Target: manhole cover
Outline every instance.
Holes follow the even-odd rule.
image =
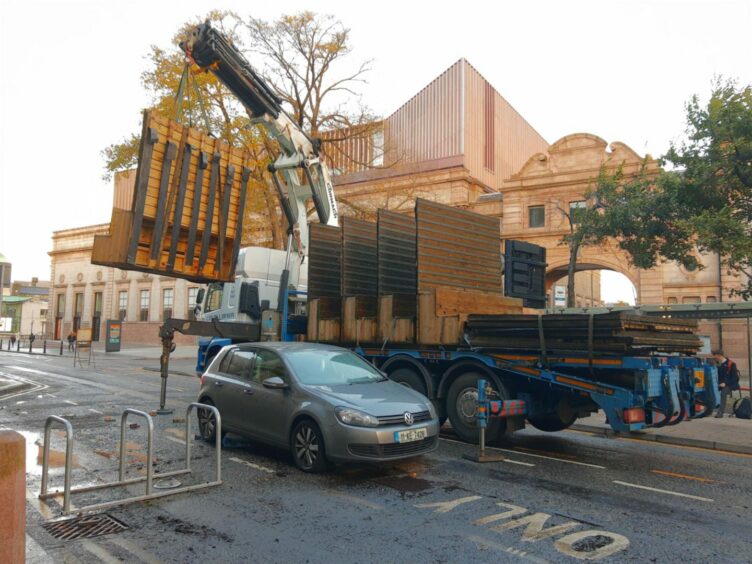
[[[120,521],[106,514],[98,514],[96,515],[88,515],[44,523],[43,526],[52,536],[58,539],[69,540],[91,538],[103,535],[121,532],[130,528]]]

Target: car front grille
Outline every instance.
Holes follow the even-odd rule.
[[[420,453],[428,450],[435,446],[438,439],[438,434],[421,440],[407,443],[373,444],[351,444],[347,446],[353,455],[375,458],[396,457]]]
[[[404,425],[404,413],[396,415],[381,416],[377,417],[380,426],[397,425]],[[418,423],[429,420],[431,419],[429,411],[422,411],[413,413],[412,412],[414,423]]]

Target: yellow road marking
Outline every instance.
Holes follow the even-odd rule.
[[[689,475],[673,472],[654,469],[650,471],[655,474],[663,475],[672,477],[685,479],[692,480],[705,483],[716,483],[716,480],[695,476]]]

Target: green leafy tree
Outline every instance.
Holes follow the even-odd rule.
[[[561,241],[570,247],[568,306],[574,303],[573,277],[579,252],[583,247],[612,241],[625,252],[631,264],[641,269],[649,269],[664,261],[673,261],[689,269],[704,268],[697,258],[697,251],[718,253],[726,267],[745,276],[747,281],[740,293],[744,299],[752,298],[752,86],[738,87],[734,81],[715,79],[709,101],[703,105],[695,95],[686,106],[687,122],[684,140],[672,144],[662,163],[672,170],[651,171],[646,160],[637,173],[626,174],[623,165],[610,169],[602,167],[597,178],[585,195],[588,207],[578,210],[576,219],[566,210],[561,210],[569,221],[570,231]]]
[[[669,177],[664,187],[668,195],[676,204],[677,219],[682,221],[684,231],[690,231],[699,250],[715,252],[720,255],[725,266],[746,276],[747,282],[741,293],[746,300],[752,297],[752,84],[740,87],[735,81],[716,78],[709,100],[704,105],[695,95],[686,106],[687,124],[684,140],[673,144],[664,159],[677,171]]]

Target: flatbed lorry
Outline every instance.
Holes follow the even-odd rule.
[[[506,240],[505,263],[501,262],[498,220],[428,202],[418,202],[414,220],[381,209],[375,227],[343,219],[341,230],[333,186],[317,140],[304,133],[283,111],[280,100],[234,46],[206,23],[197,27],[182,45],[188,59],[223,82],[278,143],[281,151],[270,170],[289,229],[286,251],[238,247],[249,170],[240,156],[188,128],[145,119],[133,207],[126,212],[114,210],[110,236],[95,244],[94,262],[210,283],[201,293],[194,320],[169,319],[161,329],[163,405],[174,332],[200,336],[196,372],[202,372],[221,347],[234,343],[267,340],[302,340],[334,342],[358,352],[394,380],[424,393],[464,441],[477,441],[477,381],[488,380],[491,394],[515,407],[490,421],[486,440],[499,440],[505,432],[520,429],[528,422],[545,432],[565,429],[577,419],[602,408],[614,430],[622,431],[674,424],[708,415],[718,402],[716,369],[690,354],[656,353],[657,348],[618,353],[597,351],[593,344],[593,316],[588,326],[588,346],[565,350],[546,345],[545,317],[528,307],[543,307],[545,260],[543,248]],[[470,317],[526,313],[539,322],[539,341],[536,347],[509,348],[507,337],[478,337],[469,328]],[[320,224],[306,224],[307,202],[312,200]],[[236,271],[226,275],[230,248]]]

